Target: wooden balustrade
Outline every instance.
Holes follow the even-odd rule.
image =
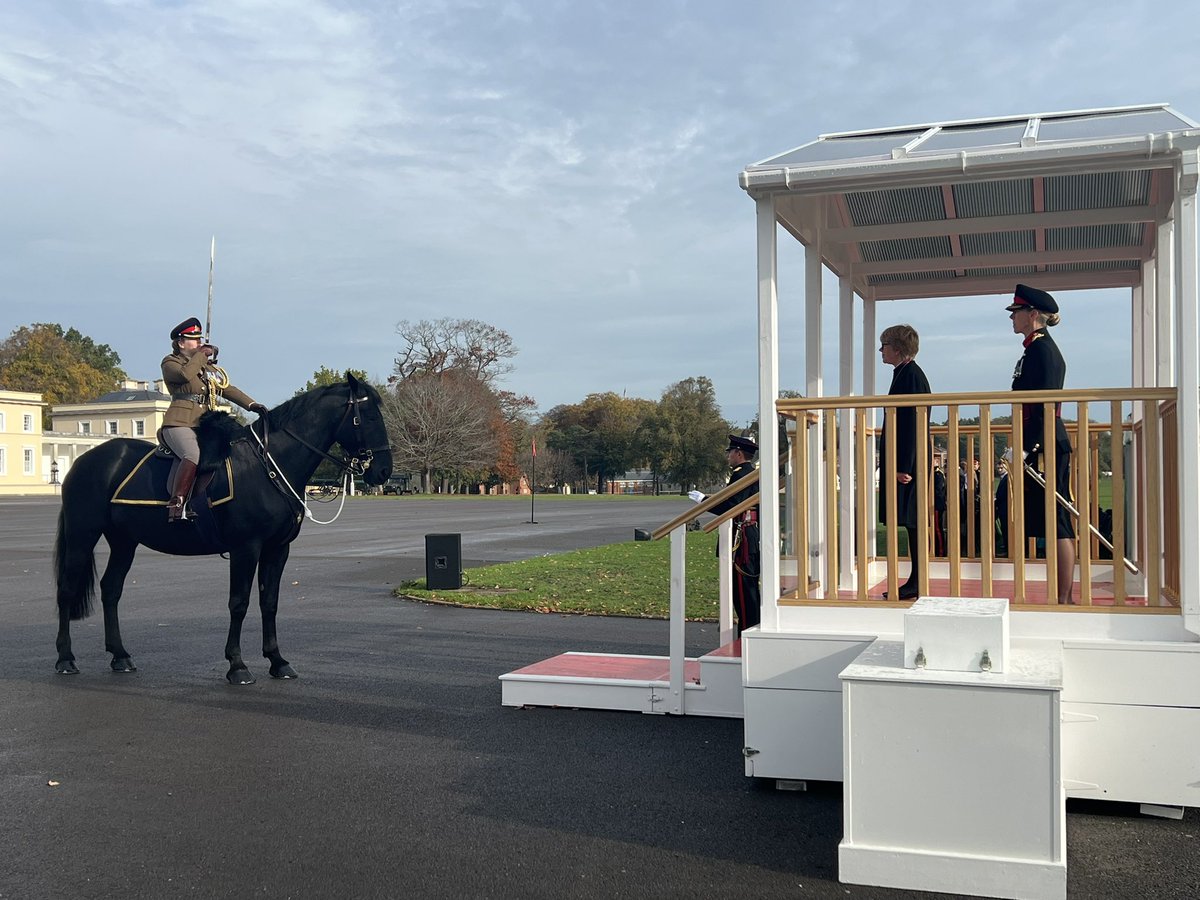
[[[794,550],[797,586],[781,602],[811,603],[882,602],[883,591],[897,598],[902,568],[908,561],[900,549],[895,490],[886,491],[884,553],[877,549],[878,500],[876,473],[895,466],[896,409],[917,409],[917,472],[914,482],[918,507],[917,548],[923,558],[919,581],[921,594],[1008,596],[1017,607],[1143,611],[1173,607],[1179,603],[1178,464],[1174,389],[1145,388],[859,397],[793,398],[778,401],[779,413],[797,422],[786,495],[788,543]],[[1078,512],[1074,607],[1057,604],[1055,542],[1017,539],[1026,533],[1026,478],[1009,477],[1024,461],[1022,406],[1038,403],[1049,423],[1059,403],[1071,442],[1071,503]],[[1051,474],[1039,508],[1027,511],[1041,520],[1043,534],[1055,535],[1058,501],[1052,491],[1057,450],[1052,443],[1042,451],[1042,470]],[[838,472],[838,436],[850,434],[852,473]],[[1111,553],[1091,530],[1101,531],[1104,494],[1111,510]],[[808,514],[819,483],[827,500],[820,522]],[[852,516],[851,546],[840,546],[838,523],[841,516]],[[876,448],[878,410],[888,425],[886,446]],[[938,499],[936,463],[944,464],[945,510]],[[998,516],[996,486],[1004,481],[1008,512]],[[1003,476],[996,476],[995,464],[1011,449],[1011,463]],[[1101,448],[1107,442],[1112,467],[1101,471]],[[819,422],[824,439],[820,447],[810,437]],[[964,420],[963,411],[978,409],[978,421]],[[960,463],[965,463],[965,491],[960,491]],[[840,419],[850,416],[848,433],[838,429]],[[998,540],[1005,529],[1009,539],[1006,546]]]

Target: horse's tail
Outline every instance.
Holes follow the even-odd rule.
[[[57,603],[60,613],[64,613],[72,620],[84,619],[92,613],[96,576],[95,554],[89,550],[86,557],[72,553],[66,532],[65,509],[60,510],[54,552],[57,593]]]

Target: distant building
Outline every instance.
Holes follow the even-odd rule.
[[[61,404],[51,407],[51,431],[42,431],[40,422],[47,404],[40,393],[0,390],[0,495],[54,494],[73,463],[83,453],[113,437],[129,437],[155,442],[170,401],[163,382],[126,380],[121,388],[84,403]]]
[[[43,459],[41,420],[42,412],[46,405],[40,393],[0,390],[0,495],[50,493],[53,489],[49,484],[49,462]]]
[[[53,432],[60,434],[102,435],[106,437],[130,437],[154,440],[171,401],[161,380],[151,382],[126,380],[121,389],[107,393],[96,399],[81,403],[55,405],[51,410]]]
[[[655,478],[653,472],[647,468],[627,471],[622,476],[610,479],[607,483],[608,494],[655,494]],[[660,478],[657,484],[658,494],[680,494],[680,485]]]

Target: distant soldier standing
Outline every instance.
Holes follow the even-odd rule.
[[[748,628],[758,625],[761,617],[760,574],[760,537],[758,521],[758,505],[736,517],[733,523],[732,585],[734,611],[738,621],[738,635]],[[748,438],[731,435],[726,453],[727,462],[731,469],[729,480],[730,484],[755,472],[754,458],[757,453],[756,443]],[[758,491],[757,485],[751,485],[714,507],[711,511],[718,515],[740,504]]]

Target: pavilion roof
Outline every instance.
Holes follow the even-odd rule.
[[[1131,286],[1140,283],[1142,263],[1154,254],[1159,226],[1169,219],[1177,175],[1185,153],[1200,147],[1200,125],[1165,104],[1025,115],[935,123],[823,135],[799,147],[747,166],[739,180],[751,195],[775,194],[777,221],[805,244],[819,243],[824,263],[837,274],[850,276],[857,293],[874,300],[1004,293],[1018,280],[1051,290]]]

